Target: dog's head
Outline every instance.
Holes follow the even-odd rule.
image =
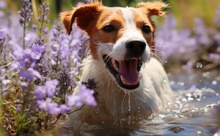
[[[149,60],[151,56],[151,52],[153,52],[155,47],[154,36],[155,26],[151,18],[152,15],[163,16],[166,14],[160,10],[168,5],[161,2],[157,2],[149,3],[151,2],[139,3],[136,8],[132,8],[128,7],[124,8],[118,7],[108,7],[104,6],[99,2],[94,2],[92,3],[83,5],[78,7],[71,11],[67,12],[61,13],[61,18],[69,35],[72,30],[72,24],[76,21],[77,26],[86,32],[90,37],[90,48],[93,58],[101,61],[106,64],[108,70],[119,86],[125,89],[131,90],[136,89],[139,85],[139,72],[143,63]]]

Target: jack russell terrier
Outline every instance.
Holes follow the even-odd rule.
[[[83,30],[89,35],[89,49],[91,50],[91,54],[83,60],[81,82],[86,82],[90,79],[94,79],[96,86],[95,92],[97,103],[97,107],[87,106],[87,105],[83,107],[76,113],[79,120],[88,122],[93,121],[112,121],[124,119],[141,119],[146,118],[164,108],[164,105],[168,103],[172,97],[172,93],[167,76],[160,62],[154,58],[155,44],[154,34],[155,32],[155,25],[151,18],[154,14],[162,17],[166,14],[161,10],[168,6],[161,2],[143,2],[138,4],[136,8],[128,7],[109,7],[103,6],[101,2],[95,1],[94,2],[77,7],[71,11],[61,13],[61,19],[69,35],[71,33],[73,23],[76,22],[76,25]]]

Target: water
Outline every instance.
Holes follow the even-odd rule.
[[[175,75],[170,76],[170,82],[172,87],[175,92],[175,101],[174,105],[167,107],[165,111],[161,112],[159,115],[153,116],[148,119],[144,119],[138,122],[130,118],[127,120],[122,120],[118,122],[103,122],[99,124],[88,124],[84,123],[81,127],[79,135],[86,136],[144,136],[148,135],[167,136],[184,136],[188,135],[197,136],[207,136],[211,135],[216,130],[217,124],[215,123],[215,119],[212,114],[213,108],[220,99],[220,77],[216,76],[218,73],[211,73],[207,72],[198,74],[186,73]],[[65,127],[62,127],[61,132],[62,135],[74,135],[73,129],[70,126],[72,125],[65,124]],[[130,97],[126,93],[124,97]],[[122,106],[125,101],[123,101]],[[129,106],[130,101],[128,101]]]

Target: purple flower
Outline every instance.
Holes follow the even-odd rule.
[[[61,113],[66,113],[70,111],[72,109],[70,107],[64,104],[60,105],[59,108]]]
[[[74,95],[69,95],[67,100],[67,104],[70,106],[74,106],[79,107],[83,105],[83,104],[87,104],[92,106],[96,106],[96,102],[94,97],[93,94],[95,92],[89,89],[85,87],[87,86],[78,83],[79,90],[78,94]]]
[[[175,19],[173,15],[169,14],[166,19],[164,24],[159,27],[158,28],[156,32],[156,44],[157,50],[156,48],[155,52],[160,54],[160,55],[164,62],[165,61],[168,59],[176,58],[177,59],[186,59],[193,56],[189,56],[190,54],[193,55],[193,53],[197,48],[196,43],[196,39],[192,37],[191,36],[191,32],[187,29],[177,29],[177,27]],[[187,50],[187,54],[186,52]]]
[[[81,61],[81,53],[85,42],[87,41],[88,37],[86,36],[85,35],[82,30],[75,26],[73,26],[73,33],[72,31],[71,35],[67,35],[63,28],[62,30],[60,27],[61,26],[58,26],[52,30],[52,39],[53,43],[51,45],[51,52],[52,50],[51,56],[47,56],[50,60],[52,65],[57,65],[57,66],[66,68],[70,69],[70,73],[72,73],[76,75],[78,74],[78,68],[80,67]]]
[[[56,91],[56,88],[58,84],[58,81],[55,79],[53,80],[48,81],[44,84],[46,85],[41,86],[37,86],[35,89],[35,94],[37,98],[38,99],[40,100],[44,98],[45,94],[46,95],[49,97],[53,97]]]
[[[44,86],[39,86],[35,87],[35,92],[34,90],[35,95],[38,100],[42,100],[44,97],[46,93],[46,89],[45,91]]]
[[[39,72],[33,69],[33,68],[29,68],[24,71],[23,69],[20,69],[20,76],[30,80],[34,80],[32,79],[37,78],[41,79],[42,78]]]
[[[220,54],[217,54],[211,53],[210,52],[209,57],[212,61],[219,61],[220,59]]]
[[[37,29],[37,25],[34,24],[33,23],[32,28],[36,30]]]
[[[31,49],[32,53],[32,58],[36,59],[36,60],[40,59],[40,58],[42,54],[45,50],[45,46],[44,45],[40,45],[38,42],[36,43],[32,46],[32,51]]]
[[[0,30],[0,49],[3,44],[5,40],[6,36],[6,34],[5,30]]]
[[[50,10],[49,5],[49,3],[47,2],[42,2],[44,3],[40,5],[40,10],[39,8],[40,12],[40,13],[44,15],[44,21],[47,21],[48,20],[47,15],[48,15]]]
[[[34,70],[37,60],[39,60],[41,56],[45,49],[45,47],[36,43],[35,43],[30,50],[29,48],[28,48],[24,50],[24,49],[19,46],[17,47],[15,47],[14,56],[15,64],[16,62],[18,69],[19,67],[20,75],[20,76],[24,77],[24,78],[32,80],[32,79],[37,78],[41,78],[41,76],[38,71]]]
[[[204,25],[204,23],[202,19],[201,18],[197,18],[194,20],[195,24],[194,31],[196,35],[196,37],[198,44],[202,45],[206,45],[206,46],[211,44],[211,41],[208,35],[208,33]]]
[[[37,103],[40,109],[41,109],[50,114],[56,114],[69,112],[71,109],[71,108],[64,104],[60,105],[59,105],[51,100],[51,98],[47,98],[46,100],[38,100]]]
[[[43,32],[46,34],[47,34],[49,29],[46,27],[47,28],[43,28]]]
[[[29,0],[22,0],[22,6],[21,10],[18,11],[18,13],[20,16],[19,23],[22,25],[20,26],[26,27],[28,26],[28,22],[30,22],[33,14],[32,10],[31,1]]]
[[[51,97],[55,94],[56,88],[57,84],[58,86],[58,82],[55,78],[54,80],[48,81],[45,83],[45,87],[47,96]]]
[[[3,8],[1,9],[6,8],[6,4],[4,0],[0,0],[0,8]]]
[[[4,39],[6,36],[5,30],[1,29],[3,30],[0,30],[0,39]]]
[[[50,114],[59,114],[61,111],[58,106],[58,104],[52,101],[51,98],[47,98],[46,100],[38,100],[37,103],[40,109],[41,109],[49,113]]]

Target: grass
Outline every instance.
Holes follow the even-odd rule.
[[[216,10],[219,5],[220,7],[220,1],[218,0],[210,0],[212,1],[204,0],[168,0],[168,2],[170,5],[170,12],[173,13],[178,21],[179,26],[184,27],[188,27],[193,28],[194,22],[194,18],[198,17],[203,19],[206,25],[210,27],[216,27],[214,21],[215,16],[216,18]]]

